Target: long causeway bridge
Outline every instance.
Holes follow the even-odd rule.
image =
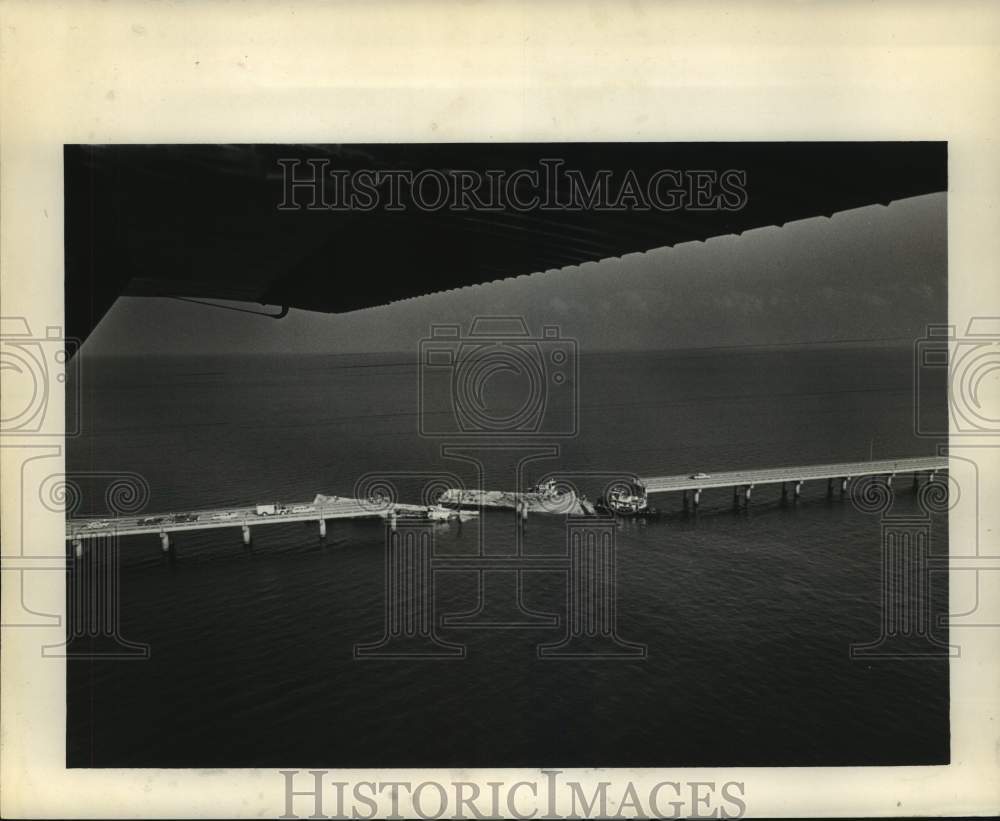
[[[158,534],[164,550],[170,550],[170,534],[175,532],[239,527],[244,543],[249,544],[251,526],[292,522],[316,522],[321,536],[325,536],[327,520],[378,518],[394,522],[397,517],[432,518],[459,514],[434,505],[384,503],[380,500],[318,495],[312,502],[284,504],[278,503],[159,514],[148,514],[99,519],[67,519],[65,537],[80,552],[84,541],[110,535]],[[682,493],[685,509],[688,505],[688,493],[696,509],[704,489],[733,487],[735,503],[749,504],[753,488],[765,485],[781,485],[784,498],[790,486],[797,500],[805,481],[827,481],[827,493],[833,495],[835,484],[843,494],[851,480],[869,476],[882,476],[890,484],[898,474],[912,475],[914,483],[923,475],[930,481],[948,466],[947,457],[921,457],[915,458],[739,470],[709,474],[702,473],[636,478],[647,494]]]

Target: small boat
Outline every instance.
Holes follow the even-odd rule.
[[[429,520],[437,522],[454,521],[464,521],[475,517],[479,515],[479,510],[456,509],[440,505],[436,505],[427,509],[426,516]]]
[[[446,521],[459,518],[460,512],[454,509],[439,505],[427,508],[426,517],[432,521]]]

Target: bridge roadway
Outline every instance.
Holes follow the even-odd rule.
[[[715,473],[703,475],[693,474],[639,478],[639,482],[644,485],[648,493],[699,491],[711,488],[730,487],[752,487],[756,485],[794,483],[816,480],[846,480],[866,476],[890,476],[907,473],[918,474],[947,470],[948,458],[936,456],[900,459],[755,469]]]
[[[279,505],[280,511],[273,514],[258,514],[255,506],[223,508],[173,513],[137,515],[98,519],[66,519],[65,540],[76,542],[113,533],[119,535],[159,534],[167,547],[169,533],[230,527],[243,529],[244,540],[249,540],[249,527],[286,522],[318,522],[321,534],[325,534],[325,521],[339,519],[388,518],[394,514],[398,516],[427,515],[431,506],[396,503],[383,505],[355,498],[323,497],[312,502]],[[750,490],[754,485],[796,483],[796,496],[801,482],[820,479],[840,479],[844,490],[847,480],[858,476],[932,473],[947,469],[947,457],[923,457],[917,458],[747,470],[717,473],[696,478],[687,475],[639,478],[649,494],[695,490],[695,504],[703,489],[725,487],[744,488],[748,500]]]
[[[230,527],[237,528],[292,522],[323,522],[334,519],[387,518],[394,512],[400,516],[427,514],[429,506],[396,503],[383,505],[353,498],[339,498],[328,497],[322,502],[306,502],[284,505],[279,513],[261,515],[256,512],[256,506],[212,509],[178,513],[150,514],[99,519],[81,520],[66,519],[66,541],[93,538],[112,533],[119,535],[156,534]]]

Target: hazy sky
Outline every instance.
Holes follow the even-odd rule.
[[[467,324],[476,315],[524,315],[532,332],[553,323],[586,350],[660,349],[849,339],[922,336],[925,324],[947,320],[946,194],[939,193],[793,223],[601,261],[339,315],[293,310],[279,321],[167,299],[121,297],[86,342],[87,353],[143,353],[312,352],[333,353],[415,351],[433,323]]]

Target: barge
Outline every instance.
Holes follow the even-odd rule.
[[[522,513],[543,513],[567,515],[596,515],[596,506],[584,496],[571,488],[561,488],[555,479],[549,479],[524,492],[475,490],[455,488],[446,489],[437,500],[438,505],[459,510],[482,509],[501,509],[512,510]]]

